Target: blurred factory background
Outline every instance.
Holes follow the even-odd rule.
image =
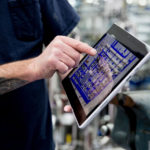
[[[54,132],[54,137],[56,145],[56,150],[126,150],[150,150],[150,79],[150,62],[147,62],[125,86],[119,94],[114,98],[113,102],[106,107],[94,120],[88,127],[83,130],[78,129],[72,113],[64,113],[63,109],[64,105],[68,103],[68,101],[63,89],[59,81],[60,81],[56,74],[48,83],[52,109],[53,116]],[[70,36],[81,40],[87,43],[92,46],[109,28],[114,22],[135,36],[139,39],[150,45],[150,0],[68,0],[70,3],[76,10],[80,16],[80,21],[78,25],[71,34]]]

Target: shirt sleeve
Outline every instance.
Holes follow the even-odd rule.
[[[42,15],[43,26],[44,32],[44,43],[47,45],[55,36],[60,35],[66,35],[70,33],[71,31],[76,25],[79,21],[79,17],[75,11],[70,5],[67,0],[40,0],[41,9]]]

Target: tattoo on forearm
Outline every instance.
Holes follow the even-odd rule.
[[[16,89],[27,84],[28,82],[28,81],[17,79],[11,79],[1,78],[0,76],[0,95],[4,94],[11,91]]]

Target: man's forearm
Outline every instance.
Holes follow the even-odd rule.
[[[32,65],[31,66],[33,59],[29,59],[31,60],[21,61],[20,61],[3,65],[0,66],[0,95],[4,94],[8,92],[16,89],[22,86],[35,80],[34,77],[33,69],[34,71],[34,69]]]
[[[19,79],[14,79],[0,78],[0,95],[4,94],[8,92],[16,89],[28,83],[29,82]]]

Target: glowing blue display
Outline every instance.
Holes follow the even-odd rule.
[[[108,86],[109,86],[110,82],[114,81],[115,82],[114,87],[121,77],[132,67],[129,67],[132,63],[135,64],[134,60],[138,58],[137,57],[125,47],[120,43],[112,36],[108,34],[106,34],[104,38],[94,47],[97,51],[97,55],[95,56],[87,56],[81,63],[77,70],[76,70],[71,74],[70,78],[74,87],[79,93],[83,99],[86,104],[90,103],[96,97]],[[102,60],[104,60],[110,70],[112,75],[112,79],[113,80],[108,80],[108,76],[106,71],[105,73],[105,69],[101,67]]]

